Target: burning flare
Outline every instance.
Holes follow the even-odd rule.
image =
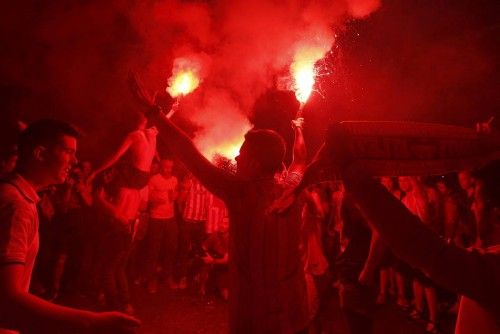
[[[315,63],[323,57],[329,49],[319,46],[313,47],[300,47],[295,54],[293,64],[292,62],[290,70],[293,77],[293,87],[297,100],[303,105],[305,104],[312,92],[315,82],[315,78],[316,74],[315,69]]]
[[[201,65],[194,61],[184,58],[177,58],[174,62],[173,74],[168,81],[168,86],[165,90],[173,97],[184,96],[192,92],[199,86],[200,82],[200,74]]]

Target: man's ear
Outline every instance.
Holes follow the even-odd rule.
[[[33,153],[34,158],[38,161],[45,161],[46,159],[47,154],[47,150],[45,146],[39,145],[34,148]]]

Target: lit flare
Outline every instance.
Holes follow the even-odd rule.
[[[315,63],[322,58],[323,58],[328,50],[323,47],[317,46],[311,47],[302,47],[298,49],[294,56],[294,60],[291,66],[290,71],[293,77],[293,87],[297,100],[303,105],[306,103],[312,92],[314,87],[316,74],[315,67]]]
[[[187,70],[176,73],[169,80],[169,85],[166,90],[172,97],[185,96],[193,91],[199,86],[200,80],[196,74],[193,70]]]

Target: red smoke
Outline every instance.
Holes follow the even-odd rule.
[[[187,3],[180,1],[161,1],[149,6],[144,5],[138,10],[134,10],[136,23],[141,32],[147,54],[151,55],[147,69],[149,76],[156,76],[159,81],[166,79],[163,69],[168,67],[167,59],[169,55],[175,58],[199,58],[199,54],[204,54],[206,74],[196,92],[184,98],[183,116],[190,119],[202,129],[196,133],[196,142],[203,151],[210,155],[218,147],[235,146],[242,142],[244,133],[251,127],[246,117],[257,97],[275,84],[276,76],[289,68],[297,53],[311,48],[320,49],[324,55],[334,44],[334,28],[340,26],[348,17],[365,17],[380,6],[379,0],[319,1],[310,2],[296,1],[271,2],[264,0],[250,1],[228,1],[212,2],[210,6],[205,3]],[[173,37],[168,44],[164,42],[166,36]]]

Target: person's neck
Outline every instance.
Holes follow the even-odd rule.
[[[23,177],[33,188],[36,192],[48,186],[49,184],[45,179],[43,176],[41,176],[39,172],[35,171],[35,169],[31,170],[21,169],[17,170],[16,169],[16,173]]]

